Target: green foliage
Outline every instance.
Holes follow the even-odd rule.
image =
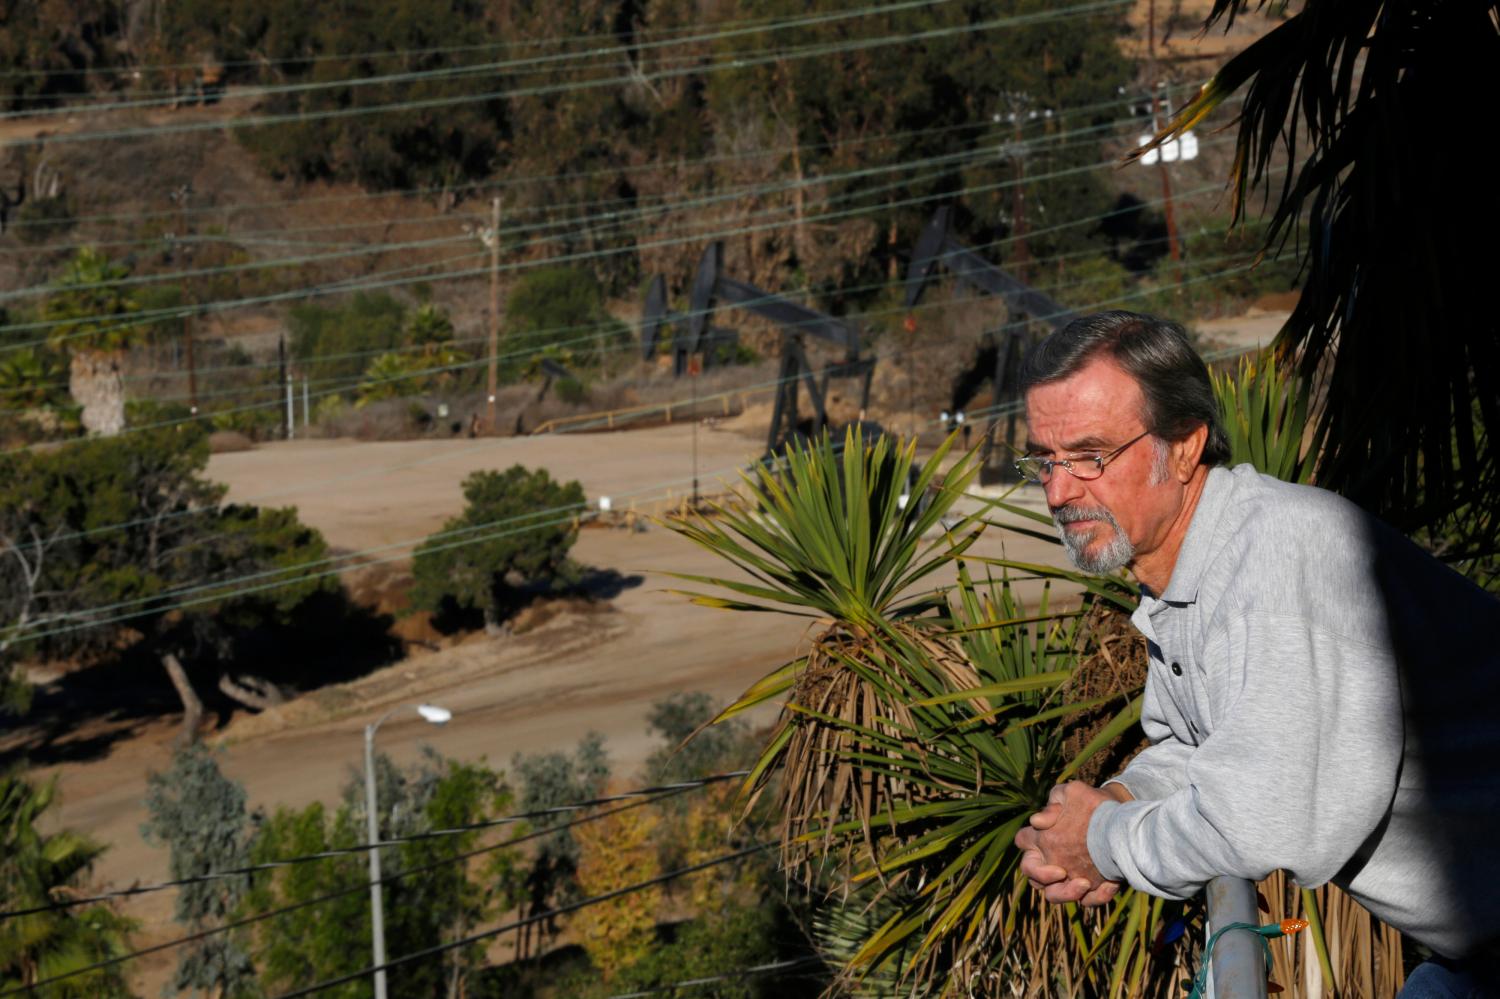
[[[363,406],[372,402],[420,394],[425,388],[427,366],[422,357],[408,353],[391,352],[378,355],[370,361],[358,390],[356,406]]]
[[[172,879],[190,879],[213,872],[245,867],[249,861],[253,831],[247,815],[245,787],[223,775],[212,752],[193,743],[175,752],[168,771],[148,773],[145,803],[149,818],[140,831],[148,843],[170,848],[169,872]],[[191,943],[179,952],[178,964],[170,988],[178,993],[193,991],[230,998],[255,995],[255,972],[243,932],[213,935]],[[192,933],[219,926],[233,919],[244,897],[248,879],[216,879],[183,886],[176,895],[174,918]]]
[[[531,353],[544,350],[568,366],[587,363],[612,347],[628,342],[630,332],[604,310],[602,289],[589,271],[563,267],[532,271],[516,283],[507,297],[505,309],[504,354]],[[513,371],[525,361],[509,361],[507,365]]]
[[[553,586],[564,580],[567,554],[577,536],[576,526],[570,519],[584,507],[584,493],[579,483],[555,484],[545,470],[530,471],[518,464],[502,472],[478,471],[464,480],[465,510],[414,551],[411,607],[437,612],[454,608],[480,610],[487,627],[496,628],[527,586]]]
[[[56,290],[44,300],[41,310],[42,318],[57,324],[48,329],[49,346],[71,353],[91,351],[110,352],[121,350],[133,343],[143,333],[143,325],[129,318],[141,308],[134,295],[117,283],[130,274],[126,266],[114,263],[97,249],[86,247],[77,252],[56,282]]]
[[[498,849],[477,862],[454,859],[479,847],[479,832],[420,840],[382,849],[383,904],[388,954],[399,955],[455,941],[513,905],[519,879],[518,858],[514,850]],[[376,758],[381,839],[410,836],[429,830],[476,823],[509,810],[512,798],[500,775],[481,765],[457,763],[428,750],[416,765],[403,771],[382,755]],[[256,930],[262,986],[274,993],[364,968],[370,961],[369,897],[362,891],[262,921]],[[299,811],[280,809],[265,822],[253,853],[258,862],[365,843],[364,780],[355,773],[344,788],[342,804],[332,814],[319,802]],[[261,911],[294,904],[367,881],[367,858],[357,854],[288,868],[257,877],[249,899],[250,909]],[[482,945],[449,950],[441,959],[413,962],[388,971],[390,995],[444,999],[451,985],[463,994],[465,982],[483,962]],[[370,993],[368,979],[327,990],[330,996],[361,999]],[[431,865],[431,869],[409,878],[395,875]]]
[[[674,927],[671,940],[658,943],[642,961],[624,970],[608,987],[593,983],[575,992],[582,999],[593,999],[623,992],[647,991],[680,981],[723,976],[726,971],[753,967],[786,959],[781,952],[787,932],[788,912],[779,887],[766,883],[758,886],[765,894],[749,902],[731,898],[721,909],[702,913]],[[718,999],[770,999],[805,993],[810,998],[818,994],[815,988],[791,989],[784,975],[741,975],[713,983],[707,990],[694,990]],[[803,971],[818,971],[816,965]]]
[[[404,332],[407,340],[410,344],[426,348],[445,344],[453,339],[454,327],[448,312],[444,309],[429,302],[423,304],[410,314],[407,320]]]
[[[471,379],[474,371],[467,370],[469,356],[439,341],[428,341],[420,353],[405,351],[380,354],[370,361],[359,387],[355,405],[362,406],[387,399],[408,397],[436,390],[452,389]]]
[[[371,351],[393,351],[401,346],[407,321],[407,308],[388,294],[358,292],[346,301],[334,304],[305,303],[290,309],[288,324],[291,334],[291,351],[301,371],[314,380],[354,380],[363,375]],[[361,354],[353,357],[341,355]]]
[[[587,402],[589,395],[587,387],[582,381],[576,378],[558,378],[554,384],[554,393],[560,401],[573,405],[580,405]]]
[[[67,371],[55,353],[46,349],[28,348],[0,353],[0,408],[17,409],[51,407],[65,404],[67,400]]]
[[[42,832],[38,824],[55,828],[43,815],[56,799],[56,781],[38,787],[13,774],[0,777],[0,910],[46,906],[85,886],[84,877],[105,848],[71,829]],[[0,989],[21,991],[27,985],[128,953],[127,935],[135,925],[105,905],[95,904],[9,918],[0,922]],[[131,996],[121,964],[80,975],[48,989],[45,993],[69,999]]]
[[[328,178],[352,180],[374,188],[448,187],[489,174],[506,122],[506,104],[498,100],[458,100],[449,105],[318,120],[317,111],[436,101],[504,88],[507,78],[468,71],[372,86],[342,86],[277,95],[262,104],[265,113],[306,113],[306,120],[241,131],[240,139],[274,175],[305,179]],[[476,57],[451,50],[504,40],[493,32],[484,4],[469,0],[399,0],[393,3],[358,2],[345,7],[338,18],[319,17],[284,0],[252,5],[216,0],[181,5],[172,18],[183,32],[210,30],[217,50],[245,52],[247,58],[278,52],[293,59],[325,53],[404,53],[400,58],[380,58],[374,55],[291,63],[282,69],[297,82],[326,83],[385,74],[460,69]]]
[[[751,758],[753,751],[747,724],[737,718],[707,727],[717,713],[713,699],[704,692],[677,692],[653,703],[647,717],[648,731],[661,737],[665,744],[651,753],[646,760],[646,779],[654,785],[689,780],[742,766]]]
[[[260,406],[252,409],[236,408],[213,413],[209,421],[213,429],[238,432],[255,441],[279,439],[284,435],[284,409],[280,406]]]
[[[11,111],[56,107],[55,97],[88,94],[91,72],[118,64],[118,53],[113,41],[123,33],[122,9],[106,0],[78,0],[61,9],[45,0],[18,0],[7,4],[4,13],[5,30],[0,32],[0,110]]]
[[[1305,483],[1310,481],[1316,456],[1316,448],[1304,452],[1303,442],[1307,427],[1308,397],[1296,375],[1285,371],[1277,365],[1273,355],[1267,354],[1257,359],[1242,359],[1233,373],[1224,372],[1213,375],[1213,386],[1223,413],[1231,447],[1230,464],[1250,463],[1259,471],[1289,482]]]
[[[516,754],[511,767],[522,788],[519,810],[529,813],[587,800],[601,795],[611,771],[600,734],[591,731],[581,739],[572,753]],[[556,830],[537,840],[525,878],[521,902],[523,915],[535,915],[578,897],[576,874],[579,855],[579,844],[570,829],[560,828],[576,815],[561,812],[531,820],[532,831]],[[554,919],[521,928],[517,948],[518,957],[541,952],[543,941],[559,931]]]
[[[149,428],[113,440],[81,441],[50,451],[0,455],[0,538],[28,542],[32,548],[7,551],[3,565],[19,565],[13,554],[42,551],[41,572],[28,603],[0,604],[0,652],[10,643],[12,655],[116,657],[130,640],[140,640],[148,651],[181,655],[189,667],[219,668],[240,643],[262,629],[291,621],[294,610],[311,596],[337,588],[335,581],[298,571],[328,552],[321,535],[298,522],[294,510],[220,505],[224,488],[201,478],[208,459],[207,431],[197,423]],[[204,581],[228,580],[259,573],[253,588]]]

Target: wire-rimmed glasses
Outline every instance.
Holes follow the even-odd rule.
[[[1014,462],[1014,467],[1024,480],[1037,484],[1049,483],[1055,468],[1060,467],[1076,478],[1084,481],[1096,479],[1101,476],[1106,465],[1134,444],[1150,434],[1149,430],[1105,454],[1086,454],[1064,459],[1052,459],[1029,455],[1020,458]]]

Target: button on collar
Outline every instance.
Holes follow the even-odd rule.
[[[1182,676],[1182,669],[1178,662],[1173,661],[1170,666],[1172,673],[1176,676]]]

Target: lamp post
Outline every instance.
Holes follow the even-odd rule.
[[[367,834],[371,907],[371,924],[374,971],[374,999],[387,999],[386,983],[382,888],[379,849],[375,844],[379,842],[377,801],[374,762],[374,736],[379,726],[393,714],[405,708],[412,708],[427,722],[438,725],[446,723],[452,716],[448,709],[428,704],[413,705],[407,704],[392,708],[364,729]]]

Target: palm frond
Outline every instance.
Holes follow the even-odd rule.
[[[1459,561],[1500,552],[1500,455],[1494,436],[1500,424],[1500,334],[1489,298],[1489,258],[1472,250],[1474,233],[1491,231],[1500,219],[1500,198],[1487,159],[1472,149],[1474,95],[1487,93],[1500,55],[1500,23],[1494,3],[1382,5],[1309,0],[1300,11],[1227,63],[1204,90],[1157,138],[1170,137],[1236,90],[1244,89],[1232,186],[1237,215],[1283,157],[1292,163],[1271,205],[1266,249],[1276,253],[1293,237],[1307,248],[1306,280],[1301,299],[1276,341],[1280,359],[1300,373],[1314,401],[1317,483],[1342,493],[1408,531],[1449,536],[1448,556]],[[1251,5],[1245,0],[1217,0],[1208,22],[1227,21]]]

